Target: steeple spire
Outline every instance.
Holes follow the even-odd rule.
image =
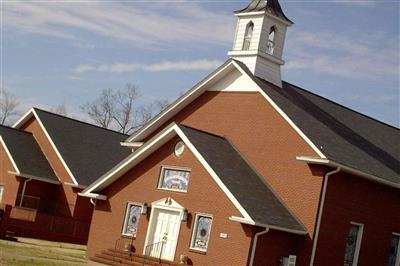
[[[233,48],[228,54],[233,58],[240,61],[245,64],[254,75],[266,80],[280,87],[282,86],[281,73],[280,67],[284,64],[282,57],[287,27],[294,24],[284,13],[278,1],[279,0],[252,0],[252,2],[245,8],[234,13],[238,17],[238,21]]]

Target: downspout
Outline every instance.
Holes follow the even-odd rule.
[[[22,207],[23,200],[26,188],[26,185],[28,181],[29,183],[32,179],[30,178],[28,179],[26,179],[25,178],[23,187],[20,200],[19,207]]]
[[[323,189],[322,192],[320,206],[318,214],[317,221],[316,229],[314,235],[314,240],[313,244],[311,257],[310,262],[310,266],[313,266],[314,262],[319,233],[323,210],[326,193],[329,177],[341,171],[341,167],[338,167],[334,170],[326,173],[324,177]]]
[[[90,202],[95,208],[97,200],[98,199],[91,198],[90,197]]]
[[[269,229],[270,228],[266,227],[265,230],[259,232],[255,234],[252,247],[251,255],[250,259],[249,266],[253,266],[255,255],[257,244],[258,238],[260,235],[264,235],[264,234],[268,233]]]

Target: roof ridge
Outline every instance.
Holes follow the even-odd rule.
[[[187,128],[190,129],[203,133],[204,133],[211,136],[217,137],[223,139],[227,140],[226,139],[225,136],[222,136],[214,133],[208,132],[204,130],[199,129],[189,126],[183,124],[177,123],[178,126],[182,126]]]
[[[0,124],[0,127],[2,127],[12,130],[17,131],[19,132],[28,134],[33,135],[32,133],[21,129],[10,127],[12,126],[8,126],[6,125]]]
[[[51,115],[57,116],[61,118],[67,119],[80,123],[90,126],[105,130],[111,132],[119,134],[126,136],[130,136],[127,134],[125,134],[112,129],[105,128],[94,124],[73,118],[59,114],[51,112],[47,110],[42,109],[35,107],[32,108],[35,110],[41,111],[47,113]]]
[[[397,130],[400,131],[400,128],[398,128],[385,122],[379,120],[370,116],[353,109],[342,104],[336,102],[328,98],[327,98],[308,90],[286,81],[283,81],[283,82],[288,84],[289,85],[297,88],[298,89],[317,97],[329,102],[333,104],[348,110],[362,116],[375,122],[377,122],[383,125]]]

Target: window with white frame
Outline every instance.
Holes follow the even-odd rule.
[[[348,233],[346,245],[344,262],[344,266],[356,266],[358,261],[358,258],[360,250],[361,242],[362,238],[363,226],[362,224],[354,223],[352,222]]]
[[[212,222],[212,216],[208,214],[196,214],[190,248],[193,249],[206,252],[208,247],[209,241]]]
[[[251,20],[247,25],[246,27],[244,39],[242,50],[249,50],[250,48],[252,38],[253,34],[254,24]]]
[[[142,204],[135,203],[131,202],[128,202],[125,215],[123,228],[122,233],[123,235],[132,236],[136,236],[138,228],[141,213],[143,208]]]
[[[267,53],[273,55],[275,44],[275,40],[276,30],[275,26],[274,26],[270,28],[270,30],[268,38],[267,49]]]
[[[189,169],[178,168],[172,167],[164,167],[164,165],[161,169],[161,172],[159,180],[158,188],[161,189],[171,190],[176,191],[187,192],[191,173]]]
[[[400,265],[400,234],[394,233],[393,234],[391,238],[390,249],[388,264],[386,265],[391,266],[396,266]]]
[[[3,198],[4,190],[4,186],[2,185],[0,185],[0,204],[2,202]]]

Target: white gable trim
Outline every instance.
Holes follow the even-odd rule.
[[[233,60],[229,60],[215,71],[208,76],[197,84],[190,90],[188,91],[163,111],[151,120],[141,129],[137,132],[132,135],[128,138],[127,138],[126,142],[139,142],[149,135],[147,132],[154,126],[160,126],[164,123],[163,118],[170,114],[173,110],[182,105],[186,106],[189,103],[195,99],[203,93],[204,86],[220,74],[226,70],[233,65]]]
[[[14,172],[10,171],[7,173],[17,176],[22,177],[39,181],[47,183],[54,184],[58,185],[61,184],[59,181],[50,179],[48,178],[35,176],[23,173],[18,172]]]
[[[243,216],[245,220],[254,222],[250,216],[237,200],[202,156],[178,126],[174,122],[158,134],[141,147],[134,153],[97,180],[84,190],[81,194],[90,194],[95,190],[104,188],[116,180],[144,159],[154,151],[173,137],[178,135],[199,161],[211,176],[217,184],[227,196],[238,210]]]
[[[2,137],[1,135],[0,138],[0,142],[3,146],[5,151],[11,162],[16,172],[19,174],[20,172],[8,148],[5,143],[3,138]]]
[[[180,98],[173,104],[154,118],[149,123],[136,133],[129,137],[126,141],[127,142],[141,141],[150,134],[156,125],[160,126],[170,118],[174,115],[170,115],[174,109],[178,107],[183,108],[181,105],[186,106],[194,99],[188,97],[195,95],[196,98],[202,94],[206,84],[219,75],[226,71],[228,67],[233,66],[246,78],[248,83],[248,87],[253,91],[259,92],[273,107],[285,120],[300,136],[321,158],[327,158],[321,151],[302,131],[286,114],[259,86],[234,60],[230,60],[223,65]]]
[[[75,178],[72,172],[62,157],[59,151],[50,136],[47,131],[36,112],[34,108],[32,108],[14,124],[13,128],[19,128],[34,115],[35,118],[38,122],[46,137],[49,141],[51,145],[58,157],[64,167],[75,185],[79,185]]]

